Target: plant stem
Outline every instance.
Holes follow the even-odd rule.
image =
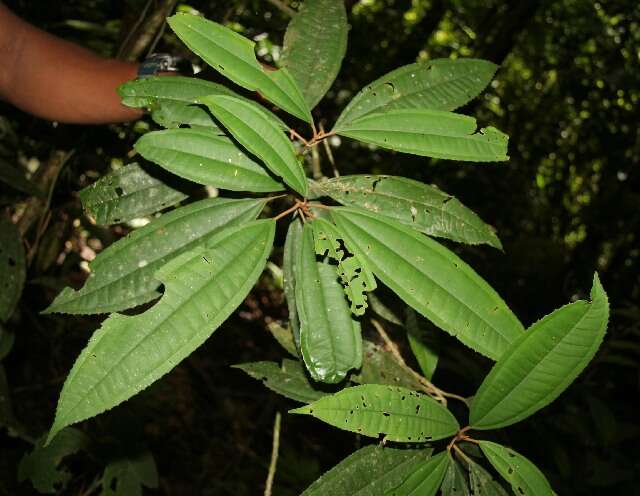
[[[281,420],[281,413],[277,412],[275,416],[273,432],[272,448],[270,464],[264,492],[264,496],[271,496],[273,483],[277,466],[277,462],[279,451],[279,444]]]

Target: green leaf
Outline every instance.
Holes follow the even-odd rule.
[[[151,111],[152,119],[161,126],[169,128],[175,128],[185,124],[194,127],[207,127],[214,131],[219,128],[207,110],[197,105],[200,97],[210,95],[223,95],[234,96],[253,105],[258,109],[267,112],[264,108],[255,102],[239,95],[222,85],[197,78],[183,77],[178,76],[174,77],[158,76],[132,80],[119,87],[118,91],[124,105],[136,108],[146,108]],[[286,124],[276,117],[279,124],[284,130],[289,129]]]
[[[456,199],[436,188],[417,181],[401,177],[381,175],[347,175],[314,184],[313,189],[322,194],[330,197],[343,205],[363,208],[376,214],[396,220],[428,235],[441,237],[472,245],[484,243],[499,249],[503,248],[492,227],[486,224],[473,212]]]
[[[509,482],[515,494],[526,496],[538,496],[553,495],[552,489],[543,473],[528,459],[514,451],[499,444],[487,441],[480,441],[480,448],[489,461],[503,478]]]
[[[21,296],[26,276],[26,266],[24,249],[22,243],[22,238],[16,226],[7,218],[0,216],[0,322],[6,321],[12,314]]]
[[[176,256],[201,244],[224,228],[244,224],[256,218],[264,206],[264,199],[252,199],[238,200],[215,198],[198,201],[167,213],[140,229],[134,231],[124,238],[116,242],[100,253],[90,265],[91,274],[82,288],[76,291],[66,287],[44,313],[60,313],[79,314],[102,313],[124,310],[150,301],[162,295],[159,291],[161,283],[153,276],[157,270]]]
[[[351,368],[359,368],[362,362],[362,342],[359,322],[352,318],[342,287],[337,278],[335,268],[328,264],[316,261],[313,236],[311,224],[307,223],[303,229],[299,255],[296,264],[296,303],[300,320],[300,339],[302,356],[306,366],[314,380],[329,383],[341,382]]]
[[[7,329],[0,323],[0,362],[9,354],[13,346],[15,339],[15,334]]]
[[[452,252],[433,240],[405,226],[364,211],[343,207],[331,209],[331,213],[338,227],[356,253],[362,256],[377,277],[394,291],[407,303],[442,329],[448,332],[473,349],[495,360],[499,358],[511,343],[524,333],[522,325],[496,292],[470,267]]]
[[[84,449],[88,444],[88,439],[79,429],[69,428],[60,431],[47,445],[44,444],[46,436],[41,437],[37,442],[33,451],[23,457],[18,468],[18,480],[21,482],[29,479],[38,492],[52,494],[61,492],[71,477],[71,473],[64,469],[58,468],[63,458]]]
[[[419,464],[411,475],[397,488],[387,493],[389,496],[435,496],[439,490],[449,465],[449,458],[448,453],[444,451]]]
[[[374,384],[400,386],[415,390],[420,390],[422,386],[415,376],[399,364],[393,354],[382,347],[368,340],[364,340],[363,349],[364,350],[362,366],[359,373],[351,376],[350,380],[359,384]]]
[[[430,329],[428,324],[410,308],[407,308],[407,313],[406,323],[407,335],[410,347],[426,379],[431,380],[437,367],[440,348],[439,342],[433,328]]]
[[[417,109],[399,109],[378,113],[371,113],[343,126],[335,133],[385,148],[417,155],[443,159],[480,162],[508,161],[507,153],[508,136],[493,127],[478,129],[475,119],[471,117],[437,110]]]
[[[470,424],[475,429],[493,429],[508,426],[526,418],[553,401],[570,385],[592,359],[600,345],[604,336],[609,315],[608,299],[596,273],[591,292],[591,302],[581,300],[556,310],[534,324],[518,339],[514,342],[492,369],[481,385],[472,403],[470,411]]]
[[[467,476],[466,471],[453,457],[449,456],[449,464],[441,485],[442,496],[472,496],[470,490],[467,480]]]
[[[187,47],[213,68],[237,84],[251,91],[258,91],[279,107],[293,115],[307,122],[311,122],[310,111],[296,83],[286,69],[270,72],[266,72],[257,60],[254,49],[255,43],[220,24],[196,16],[185,14],[177,14],[167,19],[172,29]]]
[[[268,329],[274,337],[282,347],[284,349],[294,357],[298,358],[298,354],[292,331],[290,325],[286,328],[282,326],[275,322],[270,322],[267,326]]]
[[[142,487],[158,488],[158,476],[156,464],[151,452],[147,450],[137,453],[133,453],[128,456],[122,457],[110,463],[106,466],[101,480],[102,486],[101,496],[142,496],[143,492]]]
[[[391,323],[399,326],[403,326],[403,323],[392,310],[387,307],[374,293],[370,293],[368,296],[369,303],[372,311],[384,319]]]
[[[434,441],[448,437],[456,433],[460,426],[450,411],[428,396],[400,387],[369,384],[346,388],[332,395],[324,397],[309,405],[290,411],[292,413],[311,415],[329,424],[341,429],[376,438],[383,434],[388,441],[409,442],[419,442]]]
[[[369,445],[355,452],[323,475],[304,491],[301,496],[383,496],[387,491],[396,487],[411,473],[417,465],[430,456],[432,449],[402,449],[376,445]]]
[[[286,236],[283,253],[283,280],[284,292],[287,302],[289,317],[289,323],[297,350],[300,351],[300,324],[296,301],[296,268],[295,266],[299,258],[301,252],[302,224],[300,220],[294,219],[289,225]]]
[[[148,215],[176,204],[187,198],[185,194],[172,188],[149,174],[136,163],[132,163],[108,174],[79,192],[80,199],[86,212],[94,218],[97,224],[106,225],[123,222]]]
[[[219,327],[244,299],[261,274],[272,246],[275,224],[274,220],[260,220],[241,226],[224,229],[205,243],[174,258],[157,272],[156,277],[165,284],[165,293],[160,301],[144,313],[134,316],[112,314],[95,333],[78,358],[65,382],[58,404],[55,420],[49,435],[49,441],[63,427],[94,416],[123,402],[151,384],[168,372],[197,348]]]
[[[339,117],[334,127],[334,131],[358,118],[373,112],[384,112],[395,109],[416,108],[451,111],[465,104],[479,94],[491,80],[497,68],[492,62],[476,59],[435,59],[427,62],[406,65],[392,71],[363,88],[350,102]]]
[[[282,57],[282,65],[287,68],[299,86],[309,109],[314,108],[332,85],[339,71],[347,46],[348,29],[347,16],[343,0],[305,0],[288,25],[285,33]]]
[[[234,97],[220,96],[201,97],[201,102],[208,106],[217,119],[222,123],[238,142],[253,154],[264,162],[267,167],[276,175],[282,178],[285,183],[304,197],[308,194],[308,183],[303,169],[298,161],[292,143],[272,119],[268,118],[263,112],[258,111],[252,106]]]
[[[489,472],[483,467],[469,458],[467,461],[469,473],[471,493],[475,496],[509,496],[499,483],[495,481]]]
[[[293,400],[305,403],[310,403],[320,398],[326,394],[325,392],[315,389],[307,377],[303,365],[299,362],[294,360],[284,359],[281,367],[275,362],[270,362],[266,361],[247,363],[236,365],[234,367],[242,370],[252,377],[259,380],[263,381],[265,386],[275,392]]]
[[[285,187],[270,176],[264,168],[246,155],[228,137],[216,135],[208,130],[186,129],[173,129],[146,133],[135,144],[135,150],[146,159],[156,163],[172,173],[197,183],[234,191],[268,192],[281,190]]]
[[[348,252],[340,243],[341,237],[335,226],[324,219],[318,218],[312,223],[316,254],[329,257],[337,262],[337,271],[347,296],[351,303],[350,309],[353,314],[358,316],[363,315],[368,306],[366,292],[373,291],[377,287],[375,278],[361,257]]]

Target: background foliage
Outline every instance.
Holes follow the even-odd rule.
[[[354,141],[332,142],[343,173],[396,173],[435,184],[458,198],[497,228],[505,251],[449,245],[499,291],[526,326],[568,301],[585,297],[596,266],[613,307],[606,343],[592,364],[561,399],[524,424],[509,428],[500,441],[522,451],[544,470],[559,494],[633,494],[638,461],[630,455],[640,433],[632,401],[640,386],[638,363],[640,193],[638,107],[640,95],[640,6],[630,1],[587,2],[581,1],[347,1],[351,29],[344,65],[333,88],[314,113],[331,123],[358,88],[396,67],[423,58],[474,56],[503,64],[489,90],[462,111],[511,135],[509,163],[473,167],[382,151],[363,152]],[[267,325],[286,316],[277,273],[266,272],[253,294],[215,336],[165,378],[123,406],[90,422],[100,448],[93,458],[71,455],[65,459],[73,495],[90,486],[105,463],[130,450],[152,451],[161,477],[159,494],[254,494],[262,488],[271,448],[271,425],[274,413],[291,405],[229,365],[255,360],[277,360],[283,355],[267,331]],[[150,126],[148,120],[132,125],[85,127],[51,125],[0,103],[0,171],[12,167],[23,175],[37,174],[38,164],[55,159],[66,160],[49,200],[50,219],[36,223],[26,233],[30,265],[24,295],[12,319],[1,330],[4,341],[14,334],[15,346],[2,361],[15,424],[27,439],[39,437],[48,427],[62,382],[91,330],[99,326],[99,318],[38,315],[64,285],[79,286],[86,276],[86,264],[104,247],[127,232],[127,224],[106,229],[93,224],[83,215],[77,191],[128,160],[133,141]],[[14,1],[5,3],[36,25],[106,55],[114,55],[145,7],[146,1],[75,1]],[[295,494],[357,447],[344,445],[345,435],[301,417],[284,416],[275,494]],[[288,14],[267,1],[219,2],[195,1],[188,5],[256,40],[262,61],[277,66]],[[433,380],[444,388],[470,395],[477,387],[491,364],[444,337],[443,352]],[[18,483],[16,467],[30,444],[0,432],[0,494],[30,494],[28,483]],[[0,206],[10,212],[27,201],[24,193],[0,184]],[[157,48],[192,57],[168,30]],[[8,412],[0,369],[0,420]],[[198,195],[189,184],[171,183],[176,190]],[[403,308],[388,293],[384,303],[394,309]],[[201,76],[217,81],[212,72]]]

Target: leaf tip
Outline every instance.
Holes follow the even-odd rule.
[[[311,405],[305,405],[305,406],[294,409],[288,411],[289,414],[296,414],[311,415],[313,411],[311,407]]]

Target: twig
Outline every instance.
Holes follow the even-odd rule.
[[[281,421],[281,412],[276,412],[273,431],[272,449],[268,475],[265,485],[264,496],[271,496],[273,483],[275,476],[279,451],[279,445]]]
[[[318,151],[316,147],[311,147],[312,158],[311,162],[312,168],[312,175],[315,180],[321,179],[323,176],[320,163],[320,157]]]
[[[296,200],[296,202],[293,206],[286,210],[282,212],[273,218],[276,221],[285,216],[293,212],[297,211],[302,203],[298,200]]]
[[[333,155],[329,144],[328,140],[322,140],[327,156],[332,167],[334,177],[339,177],[340,175],[337,169]],[[320,124],[320,133],[325,134],[324,128],[322,122]]]
[[[153,41],[159,29],[163,26],[166,21],[166,17],[170,15],[178,0],[162,0],[159,6],[155,9],[144,23],[138,22],[136,27],[134,27],[135,35],[135,39],[131,42],[133,35],[129,34],[128,38],[119,51],[119,58],[130,61],[135,61],[142,55],[145,50]]]
[[[296,14],[296,11],[294,10],[290,7],[284,2],[280,0],[266,0],[270,3],[275,7],[277,8],[286,14],[292,17]]]

